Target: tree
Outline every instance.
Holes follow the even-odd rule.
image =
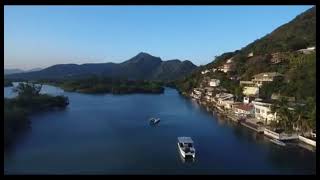
[[[13,88],[13,91],[17,93],[18,93],[18,97],[23,98],[31,98],[37,96],[39,96],[40,92],[42,88],[42,84],[38,85],[32,83],[28,83],[29,82],[25,83],[19,83],[17,87]]]
[[[284,128],[285,131],[291,131],[293,130],[294,118],[294,113],[292,109],[288,106],[288,102],[287,98],[283,97],[276,101],[275,102],[271,107],[271,111],[272,113],[276,113],[276,120],[278,121],[277,126],[277,127]]]
[[[237,88],[236,86],[234,92],[236,99],[236,101],[241,101],[242,97],[243,99],[243,93],[242,95],[243,89],[241,86],[237,86]]]

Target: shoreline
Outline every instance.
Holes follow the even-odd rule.
[[[223,118],[221,119],[224,120],[230,121],[236,123],[253,131],[260,135],[262,135],[266,137],[271,140],[276,138],[271,137],[264,133],[265,129],[267,129],[266,127],[262,125],[258,125],[250,121],[247,121],[247,119],[242,119],[223,109],[217,105],[213,102],[211,107],[207,105],[207,102],[196,99],[190,96],[187,93],[184,92],[180,93],[180,94],[198,103],[201,107],[206,109],[208,111],[214,113]],[[295,144],[295,145],[313,152],[317,151],[316,150],[316,146],[311,145],[313,144],[306,143],[305,137],[301,139],[301,135],[298,135],[299,138],[293,140],[291,139],[281,139],[282,141],[286,141],[291,143],[289,144]]]

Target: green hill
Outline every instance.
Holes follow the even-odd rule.
[[[259,90],[259,97],[266,100],[270,100],[273,93],[288,97],[294,97],[296,103],[295,110],[296,118],[292,118],[298,121],[294,123],[300,123],[307,124],[309,128],[314,129],[316,120],[316,55],[315,51],[297,51],[311,47],[315,47],[316,41],[316,8],[314,7],[299,15],[290,22],[279,27],[269,34],[253,42],[242,49],[232,52],[228,52],[216,57],[214,61],[204,66],[201,66],[195,71],[186,77],[175,82],[175,85],[181,94],[188,95],[194,87],[201,87],[204,79],[215,78],[221,81],[220,85],[229,92],[235,95],[236,98],[239,102],[243,96],[240,81],[247,80],[251,80],[254,75],[267,72],[276,72],[282,74],[282,78],[273,81],[262,85]],[[225,73],[220,71],[219,68],[227,64],[233,64],[234,70]],[[290,106],[290,103],[281,104],[281,108],[286,110],[285,106]],[[211,71],[205,74],[200,73],[205,70]],[[285,101],[274,101],[274,104]],[[290,113],[283,115],[289,118]],[[304,106],[298,107],[298,104],[305,104]]]
[[[285,75],[285,80],[290,83],[282,84],[287,87],[279,87],[274,90],[282,90],[284,94],[293,95],[297,97],[297,99],[302,99],[310,96],[315,97],[315,68],[315,53],[307,54],[298,53],[296,50],[316,45],[316,8],[314,7],[299,15],[290,22],[279,27],[269,34],[239,50],[232,52],[228,52],[216,57],[214,61],[204,66],[199,67],[199,69],[188,76],[176,82],[176,84],[181,92],[188,92],[193,88],[197,86],[202,78],[201,74],[201,70],[216,68],[218,68],[225,63],[229,58],[233,57],[233,63],[235,67],[235,71],[226,73],[214,72],[216,73],[211,72],[206,76],[213,77],[219,77],[220,79],[224,79],[226,88],[233,93],[235,92],[240,80],[250,80],[253,75],[265,72],[278,72]],[[282,62],[276,64],[272,63],[272,53],[278,53],[281,58]],[[252,52],[253,53],[253,57],[248,58],[248,54]],[[230,80],[231,77],[235,77],[239,80]],[[309,87],[308,89],[304,89],[304,87]]]

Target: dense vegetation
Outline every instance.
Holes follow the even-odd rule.
[[[268,53],[279,52],[293,51],[304,48],[310,46],[316,46],[316,7],[314,7],[299,15],[294,19],[290,22],[281,26],[269,34],[260,39],[257,40],[250,44],[246,47],[241,50],[245,53],[254,52],[254,54],[259,55]]]
[[[4,140],[5,150],[13,142],[26,127],[30,124],[30,120],[28,119],[28,115],[37,112],[47,110],[53,108],[63,108],[67,106],[69,102],[67,97],[61,96],[52,96],[45,94],[39,94],[42,87],[41,85],[37,85],[30,83],[21,83],[13,89],[18,94],[17,97],[10,99],[4,97]]]
[[[276,101],[275,100],[272,107],[272,111],[277,113],[277,121],[272,121],[274,122],[270,125],[276,128],[282,128],[287,132],[297,131],[302,133],[306,133],[308,134],[311,130],[315,130],[316,128],[316,103],[314,98],[313,97],[309,97],[306,99],[304,104],[302,104],[290,103],[287,98],[283,97]]]
[[[100,77],[96,76],[91,76],[93,77],[79,79],[65,80],[42,80],[38,82],[52,84],[60,87],[66,91],[72,91],[82,93],[108,93],[119,94],[142,93],[164,93],[163,83],[156,81],[139,81],[120,79],[113,79]]]

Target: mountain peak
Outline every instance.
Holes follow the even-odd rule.
[[[138,56],[151,56],[151,55],[145,52],[141,52],[136,55]]]
[[[162,61],[161,58],[153,56],[149,54],[144,52],[141,52],[137,54],[137,55],[130,59],[124,62],[123,63],[123,64],[130,63],[143,63],[152,62],[156,62],[160,63]]]

